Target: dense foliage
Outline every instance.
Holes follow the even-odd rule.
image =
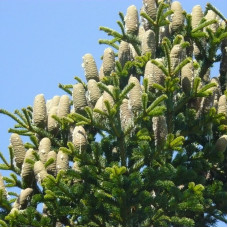
[[[179,2],[166,0],[144,0],[140,14],[134,5],[127,9],[126,15],[119,13],[120,19],[118,23],[120,32],[104,27],[99,28],[112,37],[111,40],[100,40],[99,43],[109,45],[102,56],[103,62],[99,73],[93,56],[87,53],[82,57],[87,83],[76,77],[76,85],[59,85],[68,95],[56,96],[46,101],[44,95],[40,94],[35,97],[33,105],[11,113],[0,108],[0,113],[7,115],[16,121],[15,127],[8,130],[12,133],[10,140],[11,144],[9,148],[10,162],[0,153],[2,162],[0,169],[13,171],[7,178],[0,175],[0,226],[212,226],[218,220],[226,222],[227,159],[226,154],[227,137],[226,132],[226,81],[227,69],[226,60],[227,20],[212,4],[208,4],[204,13],[199,5],[194,7],[191,14],[186,13]],[[212,78],[209,72],[215,62],[220,62],[219,76]],[[21,188],[20,194],[10,191],[11,186]],[[28,136],[28,142],[24,144],[20,136]]]

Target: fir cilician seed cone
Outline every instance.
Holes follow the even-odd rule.
[[[147,30],[144,34],[143,38],[142,39],[141,45],[142,55],[146,54],[147,52],[151,53],[152,57],[153,58],[154,58],[156,49],[155,38],[155,33],[151,30]]]
[[[220,96],[218,106],[218,113],[222,113],[226,115],[227,115],[227,100],[225,95],[221,95],[223,96]]]
[[[73,140],[72,140],[75,147],[79,149],[80,151],[80,152],[85,150],[86,149],[87,141],[87,135],[85,129],[81,126],[77,126],[74,128],[73,135]]]
[[[20,135],[16,134],[17,133],[12,133],[10,139],[11,144],[13,149],[14,155],[14,157],[17,167],[21,168],[20,167],[22,166],[24,159],[26,151],[26,150],[21,139]]]
[[[49,99],[46,103],[47,114],[49,114],[51,109],[54,107],[57,107],[59,103],[60,99],[60,96],[56,96],[58,95],[54,96],[50,101]]]
[[[69,167],[69,159],[68,154],[65,153],[60,150],[57,155],[56,166],[57,173],[62,170],[67,170]]]
[[[55,106],[51,108],[48,115],[47,122],[47,127],[48,131],[52,133],[56,133],[58,130],[58,122],[51,116],[56,115],[57,115],[58,108],[59,107]]]
[[[156,19],[157,11],[156,0],[143,0],[143,3],[145,11],[150,17],[151,18],[154,20]]]
[[[194,30],[197,26],[198,28],[198,26],[204,15],[203,16],[203,12],[202,9],[200,5],[197,5],[193,7],[192,12],[192,27]]]
[[[92,80],[89,80],[87,85],[88,91],[87,90],[88,96],[87,95],[88,105],[89,103],[91,107],[94,107],[98,99],[100,98],[101,94],[101,93],[96,81],[94,79],[90,79]]]
[[[183,49],[180,44],[176,44],[178,45],[174,45],[170,52],[170,53],[171,69],[174,70],[178,65],[181,61],[182,59]]]
[[[99,77],[96,63],[92,55],[90,54],[85,54],[83,57],[83,62],[82,66],[84,69],[85,74],[87,81],[91,79],[93,79],[97,81],[99,80]]]
[[[50,151],[47,156],[47,161],[52,158],[53,160],[54,158],[54,162],[47,167],[47,171],[49,175],[50,174],[54,176],[56,175],[56,165],[57,155],[55,151]]]
[[[125,28],[126,32],[130,34],[135,34],[135,36],[138,32],[139,21],[137,8],[136,7],[135,5],[132,5],[128,7],[127,12],[125,18]]]
[[[86,96],[86,92],[84,87],[82,83],[78,83],[73,86],[73,95],[72,93],[73,99],[73,103],[75,111],[75,112],[82,113],[83,113],[85,105],[86,107],[87,105]]]
[[[136,85],[130,90],[129,95],[129,102],[132,112],[135,113],[139,112],[142,108],[142,101],[141,94],[142,96],[141,86],[139,80],[135,77],[131,76],[129,79],[128,84],[133,83]]]
[[[187,64],[181,69],[181,80],[182,90],[183,90],[185,94],[189,94],[191,90],[193,77],[194,77],[194,73],[193,62],[191,62]]]
[[[34,125],[41,128],[45,128],[47,119],[46,104],[45,99],[43,94],[40,94],[36,96],[34,100],[33,111],[33,121]]]
[[[43,163],[40,161],[36,161],[34,165],[34,172],[36,180],[41,183],[45,177],[47,177],[48,174]]]
[[[65,95],[62,95],[60,98],[58,106],[57,115],[60,118],[66,117],[70,112],[70,100],[69,96]]]
[[[212,10],[208,10],[207,15],[206,13],[205,19],[208,21],[212,20],[217,19],[217,14]],[[212,31],[213,32],[215,33],[218,27],[218,23],[214,23],[208,26]]]
[[[131,53],[129,43],[125,42],[126,41],[121,41],[119,47],[118,56],[118,60],[123,68],[124,66],[127,61],[131,61]]]
[[[104,90],[103,97],[103,105],[102,110],[105,112],[107,112],[107,110],[106,106],[104,102],[107,101],[108,101],[111,107],[113,107],[114,103],[114,101],[111,95],[105,91]],[[113,92],[113,88],[115,88],[111,85],[106,86],[108,87],[111,92]]]
[[[129,100],[127,99],[123,99],[122,103],[120,107],[120,112],[121,126],[122,130],[124,130],[132,124],[132,113],[129,107]]]
[[[152,119],[154,135],[155,141],[155,145],[157,146],[161,146],[164,142],[166,139],[168,133],[167,128],[166,120],[165,116],[160,116],[156,117],[153,117]]]
[[[184,23],[184,19],[183,10],[181,5],[180,2],[176,1],[174,1],[171,5],[171,10],[175,11],[174,12],[172,16],[171,29],[174,33],[175,32],[179,30],[183,27]]]
[[[103,71],[105,76],[109,76],[114,69],[115,67],[115,54],[113,50],[111,49],[113,48],[107,48],[104,50],[103,61]]]
[[[130,48],[130,52],[133,59],[135,59],[138,55],[135,49],[132,44],[129,44]]]
[[[216,141],[215,146],[215,151],[220,152],[225,152],[225,151],[227,147],[227,135],[224,135],[222,136]]]
[[[23,180],[27,182],[31,182],[31,181],[33,178],[34,177],[33,168],[31,164],[26,162],[26,159],[34,160],[33,150],[32,149],[28,149],[26,152],[24,160],[22,167],[21,176]]]
[[[145,30],[143,26],[139,26],[138,38],[140,41],[141,43],[145,32]]]
[[[22,190],[21,191],[20,195],[18,199],[18,204],[21,206],[19,206],[20,208],[18,209],[22,210],[26,208],[31,197],[33,193],[33,189],[31,188],[27,188]]]
[[[42,139],[39,144],[39,148],[38,152],[40,159],[43,164],[45,164],[45,163],[47,160],[47,156],[51,149],[51,142],[49,138],[46,137]]]
[[[95,106],[94,109],[97,109],[103,111],[103,95],[101,95],[101,96],[97,101]],[[95,112],[93,112],[93,116],[96,121],[99,121],[102,117],[99,113]]]
[[[105,76],[103,70],[103,64],[102,64],[99,71],[99,81],[103,81],[102,80]]]
[[[7,197],[7,193],[4,182],[3,177],[0,172],[0,190],[2,190],[4,198],[5,197],[6,198]]]

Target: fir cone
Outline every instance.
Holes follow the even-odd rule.
[[[165,116],[159,116],[157,117],[153,117],[152,119],[154,135],[155,141],[155,145],[158,146],[162,146],[165,141],[168,133],[167,128],[166,120]]]
[[[34,177],[33,168],[31,164],[26,162],[26,159],[34,160],[33,149],[28,149],[26,152],[24,160],[22,167],[21,176],[24,181],[27,182],[31,183],[31,181],[33,178]]]
[[[143,3],[145,11],[151,19],[155,20],[156,19],[157,11],[156,0],[143,0]]]
[[[120,107],[120,113],[121,127],[123,131],[132,124],[132,114],[130,109],[129,108],[129,100],[127,99],[123,99],[122,103]]]
[[[202,19],[204,15],[203,16],[203,12],[202,9],[200,5],[197,5],[193,7],[192,12],[192,29],[193,29],[197,28],[200,23],[200,22]]]
[[[103,97],[103,105],[102,110],[107,113],[107,109],[105,104],[104,101],[108,101],[111,107],[113,107],[114,103],[114,101],[111,95],[105,91],[104,90]],[[108,87],[111,92],[113,92],[113,88],[115,88],[111,85],[106,86]]]
[[[170,54],[171,68],[174,72],[174,70],[182,60],[183,56],[182,58],[183,54],[183,49],[180,44],[177,44],[176,46],[175,44],[171,50]]]
[[[73,94],[72,92],[73,99],[73,103],[75,111],[76,112],[81,113],[85,112],[84,111],[85,106],[87,106],[86,97],[86,92],[84,87],[82,83],[78,83],[73,86]]]
[[[133,45],[131,44],[129,44],[130,48],[130,52],[133,59],[134,60],[138,55]]]
[[[16,163],[17,168],[18,166],[20,169],[23,163],[26,151],[26,150],[21,139],[20,135],[16,134],[17,133],[12,133],[10,139],[11,144],[13,149],[14,154],[14,158]]]
[[[83,57],[83,62],[82,66],[84,69],[85,74],[87,81],[91,79],[93,79],[97,81],[98,81],[99,77],[96,63],[92,55],[90,54],[85,54]]]
[[[47,122],[47,127],[48,131],[55,134],[58,130],[58,122],[51,116],[56,115],[57,115],[58,108],[59,107],[55,106],[51,108],[48,115]]]
[[[141,90],[141,86],[139,80],[135,77],[131,76],[129,79],[128,84],[133,83],[136,85],[130,90],[129,95],[129,102],[131,109],[133,113],[137,113],[137,112],[141,111],[142,107],[142,101],[141,94],[142,94]]]
[[[27,207],[28,203],[30,200],[33,193],[33,189],[31,188],[27,188],[22,190],[21,191],[21,192],[17,200],[18,205],[19,203],[19,208],[17,209],[23,210]]]
[[[224,135],[222,136],[216,141],[215,146],[215,151],[220,152],[225,152],[225,151],[227,147],[227,135]]]
[[[101,94],[101,93],[96,81],[93,79],[92,79],[88,81],[87,87],[88,89],[87,93],[88,95],[87,94],[88,105],[89,103],[91,107],[94,107],[98,99],[100,98]]]
[[[33,121],[34,125],[41,128],[45,128],[47,119],[46,106],[45,99],[43,94],[40,94],[36,96],[34,100],[33,111]]]
[[[127,61],[131,61],[131,53],[129,43],[125,42],[126,41],[121,41],[119,47],[118,56],[118,60],[123,68],[124,66]]]
[[[218,114],[221,113],[225,113],[223,114],[227,115],[227,102],[226,95],[222,95],[221,97],[220,95],[218,106]]]
[[[143,38],[142,39],[141,45],[142,55],[146,54],[147,52],[151,53],[152,58],[154,58],[156,50],[155,41],[155,33],[151,30],[147,30],[144,34]]]
[[[60,150],[57,155],[56,166],[57,173],[61,170],[67,170],[69,167],[69,161],[68,154],[65,153]]]
[[[46,137],[42,139],[39,144],[39,148],[38,152],[40,159],[40,161],[44,164],[45,164],[47,160],[47,156],[51,149],[51,142],[49,138]]]
[[[105,76],[103,70],[103,62],[102,64],[99,71],[99,81],[103,81],[102,80]]]
[[[41,161],[36,161],[34,165],[34,172],[36,180],[41,183],[46,176],[47,178],[47,174],[48,175],[44,165]]]
[[[47,173],[52,175],[55,176],[56,176],[56,165],[57,155],[55,151],[50,151],[49,153],[48,151],[47,160],[47,161],[52,158],[54,159],[54,162],[47,167]]]
[[[70,97],[66,95],[62,95],[60,98],[57,112],[57,116],[60,118],[66,117],[70,112],[70,103],[71,103],[69,98]]]
[[[212,20],[217,19],[217,14],[212,10],[208,10],[207,15],[206,13],[205,19],[208,21]],[[218,27],[218,23],[214,23],[208,26],[207,27],[211,29],[213,33],[215,33]],[[205,27],[204,30],[206,29]]]
[[[97,101],[95,106],[94,109],[98,109],[102,111],[103,111],[103,94]],[[102,117],[99,113],[95,112],[93,112],[93,117],[98,123],[99,121]]]
[[[60,99],[60,96],[56,96],[58,95],[54,96],[50,101],[49,99],[46,103],[47,114],[49,114],[51,109],[54,107],[57,107],[59,103]]]
[[[104,50],[103,61],[103,72],[105,76],[109,76],[110,75],[113,70],[114,72],[115,66],[115,54],[113,50],[111,49],[113,48],[107,48]]]
[[[73,134],[73,138],[72,143],[73,141],[74,146],[80,150],[80,152],[85,150],[86,149],[87,141],[87,135],[85,129],[81,126],[76,126],[74,129]]]
[[[150,29],[150,25],[148,21],[148,20],[143,17],[139,18],[141,19],[141,24],[146,32],[148,30]],[[144,12],[145,13],[146,13],[145,8],[143,5],[140,11],[140,14]]]
[[[145,30],[143,26],[139,26],[138,38],[140,41],[141,43],[142,41],[143,37],[145,33]]]
[[[173,10],[172,21],[170,25],[171,25],[171,29],[174,33],[175,32],[179,30],[183,27],[184,23],[184,19],[183,10],[181,5],[180,2],[176,1],[174,1],[171,5],[171,10]]]
[[[138,32],[139,21],[138,16],[138,12],[136,6],[132,5],[128,7],[126,15],[124,21],[125,19],[125,27],[126,33],[133,34],[135,34],[135,36]]]
[[[159,85],[164,85],[165,76],[161,69],[159,68],[155,65],[149,61],[148,61],[146,65],[145,70],[144,77],[148,79],[148,85],[149,89],[150,89],[154,88],[152,87],[154,83],[161,84]],[[157,58],[156,60],[161,63],[162,63],[162,59]]]
[[[191,89],[192,85],[193,77],[194,77],[194,73],[193,62],[191,62],[187,64],[181,69],[181,80],[182,90],[183,90],[185,94],[190,94]]]
[[[0,172],[0,190],[2,190],[3,196],[5,199],[7,197],[7,193],[4,182],[3,177]]]

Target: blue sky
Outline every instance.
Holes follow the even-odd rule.
[[[98,68],[100,68],[101,62],[100,58],[106,46],[98,44],[98,40],[107,36],[101,31],[99,31],[99,26],[106,26],[114,29],[118,29],[116,22],[119,18],[118,14],[119,10],[125,14],[127,7],[134,4],[139,10],[143,4],[141,0],[57,0],[39,0],[35,1],[27,0],[0,0],[0,107],[8,110],[12,112],[16,109],[20,109],[29,105],[33,105],[34,98],[37,94],[44,93],[46,100],[50,99],[55,95],[60,95],[65,94],[62,90],[58,88],[58,83],[69,84],[75,84],[74,76],[78,76],[84,80],[84,74],[81,66],[82,62],[82,56],[87,53],[91,53],[95,58]],[[13,127],[14,121],[4,115],[0,115],[0,151],[6,154],[8,153],[9,137],[8,128]],[[184,9],[190,13],[194,5],[200,4],[204,10],[207,0],[184,0],[180,1]],[[227,15],[227,0],[211,0],[210,2],[215,6],[225,15]],[[217,76],[219,72],[215,69],[212,76]]]

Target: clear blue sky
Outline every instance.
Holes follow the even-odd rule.
[[[106,37],[104,32],[99,31],[99,26],[106,26],[114,29],[118,29],[116,22],[119,18],[118,14],[119,10],[125,14],[127,7],[134,4],[139,10],[142,5],[142,0],[40,0],[36,1],[26,0],[0,0],[0,107],[8,110],[12,112],[16,109],[20,109],[29,105],[33,105],[34,98],[37,94],[44,93],[46,100],[50,99],[55,95],[60,95],[65,94],[62,90],[58,88],[58,83],[69,84],[75,84],[74,76],[80,76],[84,81],[84,74],[81,66],[82,62],[82,56],[87,53],[91,53],[95,58],[98,68],[100,68],[101,62],[100,57],[103,53],[105,46],[98,44],[98,39]],[[14,125],[14,121],[5,116],[0,115],[0,151],[7,155],[10,135],[7,130]],[[194,5],[200,4],[204,10],[207,0],[182,0],[181,2],[184,9],[190,14]],[[227,0],[211,0],[210,2],[215,6],[225,15],[227,15]],[[212,76],[217,76],[219,71],[214,70]]]

